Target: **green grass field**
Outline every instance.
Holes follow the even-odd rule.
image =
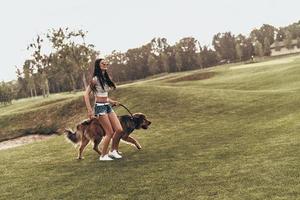
[[[243,200],[270,199],[300,199],[300,76],[300,56],[291,56],[259,63],[242,65],[227,65],[201,70],[170,74],[120,86],[117,90],[112,93],[112,97],[129,107],[132,112],[144,112],[152,122],[150,129],[137,131],[133,133],[144,148],[140,151],[122,142],[120,149],[124,155],[124,159],[111,162],[100,162],[91,145],[85,150],[85,161],[76,161],[77,150],[61,136],[16,148],[0,151],[0,199],[144,199],[239,199]],[[58,128],[72,127],[87,116],[81,93],[53,95],[47,100],[39,99],[16,101],[13,105],[0,108],[0,122],[5,130],[28,128],[33,124],[48,120],[50,125],[57,124]],[[127,112],[122,108],[117,108],[116,112],[120,115]],[[4,132],[1,137],[7,137]]]

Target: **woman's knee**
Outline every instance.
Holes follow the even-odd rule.
[[[124,132],[123,131],[122,127],[119,127],[115,130],[116,134],[120,134]]]
[[[114,133],[113,130],[106,130],[105,132],[105,136],[110,137],[110,138],[113,137]]]
[[[104,128],[103,126],[104,129],[105,135],[106,136],[111,138],[114,134],[114,132],[112,128],[113,127],[108,127],[110,126]]]
[[[113,136],[114,132],[109,120],[108,116],[101,116],[103,117],[99,118],[99,121],[104,130],[105,136],[112,138],[111,137]]]

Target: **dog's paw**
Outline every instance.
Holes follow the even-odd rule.
[[[83,157],[77,157],[77,160],[83,160],[85,158]]]
[[[140,146],[136,146],[138,150],[141,150],[143,148]]]

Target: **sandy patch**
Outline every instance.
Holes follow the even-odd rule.
[[[286,58],[273,60],[269,61],[262,62],[250,64],[246,64],[237,66],[230,67],[230,69],[239,69],[255,67],[268,66],[272,65],[285,64],[290,63],[294,61],[296,60],[294,59],[300,58],[299,56],[296,57]]]
[[[2,150],[16,147],[24,145],[35,142],[40,141],[51,138],[57,136],[55,135],[31,135],[27,136],[19,137],[17,138],[1,142],[0,143],[0,150]]]

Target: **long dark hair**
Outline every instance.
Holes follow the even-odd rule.
[[[104,85],[106,84],[111,88],[116,89],[116,85],[115,84],[110,78],[106,70],[105,70],[103,74],[103,72],[101,68],[100,69],[100,64],[102,60],[105,60],[101,58],[102,59],[96,59],[94,67],[94,70],[93,77],[95,77],[95,75],[98,79],[103,90],[104,90]]]

